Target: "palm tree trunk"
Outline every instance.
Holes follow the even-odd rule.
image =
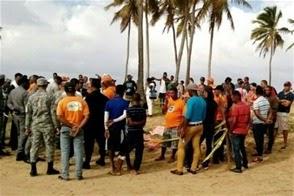
[[[176,38],[176,34],[174,24],[173,22],[172,25],[173,39],[174,51],[175,57],[175,61],[176,65],[178,60],[177,59],[177,47]]]
[[[143,30],[143,0],[137,0],[138,10],[138,18],[139,16],[138,25],[138,79],[137,83],[138,91],[142,97],[142,98],[146,97],[144,95],[144,85],[143,87],[144,79],[144,49]]]
[[[146,30],[146,53],[147,57],[146,62],[147,67],[146,72],[146,80],[150,75],[150,57],[149,42],[149,27],[148,12],[148,0],[145,0],[145,14]]]
[[[183,54],[184,47],[186,39],[186,25],[187,21],[186,21],[183,28],[184,28],[182,35],[181,45],[180,46],[179,53],[177,59],[176,68],[175,81],[178,82],[179,80],[179,75],[181,62]]]
[[[126,81],[127,76],[128,72],[129,57],[130,49],[130,39],[131,25],[131,20],[128,25],[128,30],[127,45],[127,55],[125,69],[125,76],[124,80]]]
[[[211,66],[212,58],[212,50],[213,46],[214,30],[214,23],[211,28],[210,37],[210,47],[209,52],[208,67],[208,78],[212,77],[211,76],[211,70],[212,64]]]
[[[271,45],[270,53],[269,66],[269,84],[271,87],[272,75],[272,64],[273,50],[273,46]]]
[[[191,28],[189,44],[187,57],[187,61],[186,78],[186,84],[188,84],[190,77],[191,62],[191,58],[192,54],[193,44],[195,29],[195,14],[196,2],[198,1],[195,1],[195,2],[192,9],[191,26],[192,26]]]

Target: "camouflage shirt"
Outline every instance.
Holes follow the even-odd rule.
[[[26,114],[25,127],[28,128],[36,127],[49,128],[53,127],[53,125],[55,129],[58,126],[56,117],[55,110],[54,98],[48,94],[45,90],[40,89],[35,93],[29,97],[28,102],[26,108]]]

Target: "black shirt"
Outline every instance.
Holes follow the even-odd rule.
[[[205,99],[207,107],[206,108],[206,117],[204,121],[204,124],[213,124],[215,123],[215,119],[217,110],[217,106],[218,107],[216,102],[213,100],[209,100]]]
[[[128,81],[130,80],[127,81],[123,84],[126,91],[126,95],[132,96],[136,91],[137,90],[137,86],[135,82],[132,80]]]
[[[283,106],[280,102],[278,112],[282,112],[289,113],[290,111],[291,105],[294,99],[294,94],[290,92],[287,93],[287,94],[283,91],[278,94],[278,98],[281,100],[287,100],[291,102],[291,104],[287,107]]]
[[[132,121],[137,122],[142,121],[146,119],[146,111],[142,106],[138,105],[139,106],[132,106],[127,109],[127,118],[130,118]],[[130,124],[128,127],[128,131],[142,131],[143,127],[142,125],[130,126]]]
[[[87,102],[89,109],[90,113],[88,122],[87,123],[88,126],[92,126],[95,125],[100,127],[101,126],[105,127],[104,126],[104,114],[106,102],[108,101],[108,98],[101,93],[100,91],[96,90],[86,96],[85,101]]]

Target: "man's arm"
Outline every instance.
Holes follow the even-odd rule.
[[[62,124],[70,128],[73,128],[75,126],[73,124],[68,121],[61,115],[57,115],[57,117],[61,124]]]
[[[259,109],[256,109],[255,108],[254,113],[259,120],[266,122],[267,120],[267,118],[262,117],[260,113]]]
[[[13,93],[11,93],[8,95],[7,106],[11,111],[14,111],[14,107],[12,99],[12,95],[11,94]]]
[[[26,106],[26,110],[25,113],[26,111],[25,120],[25,126],[26,132],[30,132],[32,119],[32,105],[30,101],[29,100]]]

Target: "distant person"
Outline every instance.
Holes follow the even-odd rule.
[[[100,92],[101,84],[100,80],[95,78],[91,78],[88,84],[88,92],[85,101],[87,102],[90,112],[89,119],[84,128],[84,134],[85,144],[84,142],[85,150],[85,160],[83,164],[83,169],[90,169],[90,163],[94,147],[95,139],[98,144],[99,148],[99,152],[100,158],[95,163],[103,167],[105,164],[105,139],[104,116],[104,111],[106,103],[109,99]]]
[[[198,89],[196,84],[190,84],[187,86],[187,90],[189,93],[191,98],[188,101],[186,105],[186,109],[184,117],[184,121],[181,127],[182,127],[180,134],[180,139],[178,147],[177,158],[177,169],[171,171],[172,174],[179,175],[183,175],[183,168],[185,156],[185,147],[191,140],[194,149],[193,156],[193,160],[191,168],[187,170],[193,174],[197,174],[197,169],[199,162],[201,153],[200,148],[200,138],[202,134],[203,130],[203,121],[205,120],[206,112],[206,104],[205,100],[201,97],[197,96],[197,89]],[[197,108],[197,110],[194,109]]]
[[[157,99],[156,83],[154,82],[154,78],[147,78],[146,96],[147,108],[147,113],[149,117],[152,117],[153,113],[153,101]]]
[[[229,124],[230,136],[232,143],[232,145],[236,167],[230,170],[236,173],[242,173],[242,166],[246,169],[248,169],[248,163],[246,151],[245,146],[245,139],[249,129],[250,123],[250,106],[245,103],[241,101],[241,95],[239,91],[234,91],[232,95],[232,98],[234,103],[231,109],[229,120]]]
[[[238,85],[236,89],[234,89],[240,92],[242,101],[245,101],[245,99],[247,95],[247,91],[248,90],[244,89],[244,83],[242,79],[239,79],[238,83],[236,84]]]
[[[178,95],[178,97],[182,97],[183,94],[184,96],[185,90],[184,82],[185,81],[181,80],[177,87]]]
[[[249,77],[248,76],[244,77],[244,81],[243,79],[244,82],[243,87],[247,92],[247,94],[250,90],[250,84]]]
[[[111,76],[107,74],[104,74],[101,79],[102,91],[102,92],[109,100],[115,97],[116,93],[116,89],[115,84]]]
[[[55,133],[58,128],[57,120],[55,112],[55,106],[53,97],[48,94],[46,90],[48,83],[45,78],[39,78],[37,81],[38,90],[34,94],[29,97],[26,109],[25,129],[27,134],[32,134],[32,145],[30,151],[30,159],[31,167],[30,176],[37,176],[37,169],[36,165],[37,161],[37,157],[38,152],[43,144],[44,142],[47,154],[47,163],[48,161],[47,174],[50,175],[59,174],[59,172],[53,168],[54,154],[54,143]]]
[[[26,76],[23,76],[19,81],[19,86],[11,91],[8,98],[7,105],[12,112],[13,110],[13,119],[15,124],[17,128],[18,138],[18,146],[16,160],[19,161],[23,161],[28,162],[28,156],[29,152],[25,152],[25,145],[28,137],[25,133],[25,108],[28,100],[28,96],[29,96],[27,91],[29,87],[29,81]]]
[[[264,90],[265,90],[265,96],[270,104],[271,115],[269,120],[272,122],[269,124],[268,125],[266,134],[268,135],[268,142],[266,151],[263,153],[267,154],[270,154],[272,151],[273,146],[275,138],[276,133],[275,132],[275,126],[277,118],[277,113],[279,106],[279,100],[277,96],[273,96],[272,93],[273,88],[271,86],[267,86]]]
[[[164,72],[162,78],[160,79],[154,79],[160,81],[159,93],[160,107],[162,107],[165,101],[167,89],[167,86],[169,82],[169,79],[167,78],[167,74],[168,73]]]
[[[183,115],[184,111],[185,103],[182,99],[177,96],[177,89],[174,87],[168,91],[170,97],[166,99],[162,109],[164,114],[165,114],[165,129],[163,134],[163,138],[164,140],[169,139],[174,139],[178,138],[179,129],[182,124],[184,119]],[[175,156],[177,151],[178,146],[178,142],[177,141],[174,141],[170,142],[166,142],[162,144],[160,156],[156,159],[154,160],[159,161],[165,160],[165,155],[167,148],[171,148],[172,152],[170,157],[168,161],[168,163],[172,163],[176,160]]]
[[[269,124],[271,123],[270,116],[270,105],[267,99],[263,96],[264,92],[261,86],[257,86],[256,90],[256,94],[257,98],[254,102],[253,105],[254,116],[253,117],[252,128],[257,151],[256,158],[252,161],[256,162],[260,162],[263,161],[264,139],[268,125]]]
[[[277,116],[278,127],[279,131],[282,131],[283,133],[284,144],[281,149],[286,149],[288,142],[288,136],[289,124],[288,122],[291,105],[292,104],[294,99],[294,95],[291,91],[291,87],[292,85],[290,81],[284,83],[284,89],[278,95],[279,102],[279,106]]]
[[[127,79],[124,83],[124,85],[123,83],[126,92],[125,93],[127,99],[131,101],[132,99],[132,97],[137,90],[137,85],[135,81],[133,79],[132,75],[128,74],[130,75],[127,75]]]
[[[30,85],[28,91],[29,95],[31,95],[35,93],[38,89],[37,83],[37,79],[40,78],[36,75],[32,75],[31,77],[30,75],[29,81]]]
[[[13,89],[17,88],[19,85],[19,81],[22,77],[23,75],[20,73],[16,73],[14,79],[11,84],[13,87]]]
[[[235,89],[235,85],[232,83],[232,79],[229,77],[228,76],[225,80],[225,82],[223,84],[224,91],[231,92]]]
[[[255,83],[251,83],[250,85],[250,89],[245,98],[245,102],[250,106],[252,107],[254,101],[257,99],[256,94],[256,90],[257,84]]]
[[[60,88],[60,86],[62,82],[62,78],[59,76],[55,76],[54,74],[54,81],[48,85],[47,89],[46,89],[47,91],[51,96],[55,94]]]
[[[200,77],[200,83],[201,85],[205,85],[205,77],[201,76],[203,77]]]
[[[191,77],[190,76],[189,83],[185,85],[189,85],[190,83],[193,84],[194,83],[194,79]]]
[[[177,87],[177,81],[175,81],[175,79],[173,75],[172,76],[171,74],[170,79],[167,86],[167,90],[171,89],[172,88]]]
[[[70,141],[73,139],[76,169],[76,176],[78,180],[83,180],[82,169],[83,163],[84,133],[83,128],[87,122],[89,118],[89,109],[87,104],[81,96],[75,96],[75,85],[69,82],[65,84],[64,88],[67,96],[62,99],[58,104],[57,109],[57,116],[61,125],[60,134],[61,156],[61,160],[62,170],[61,174],[58,178],[62,180],[69,180],[69,167],[70,145]]]

